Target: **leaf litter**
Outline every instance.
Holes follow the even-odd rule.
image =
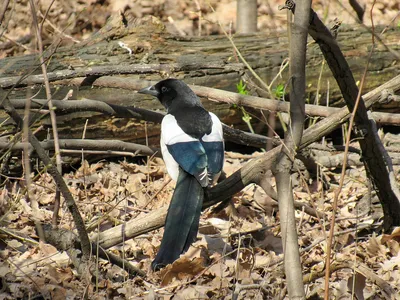
[[[1,219],[0,269],[2,276],[1,299],[12,299],[41,294],[50,295],[56,299],[78,299],[85,293],[91,297],[100,297],[118,299],[137,299],[157,295],[165,299],[186,299],[191,298],[218,299],[231,298],[237,287],[241,287],[238,293],[241,299],[265,297],[273,299],[284,294],[283,251],[280,231],[278,206],[259,187],[252,185],[235,195],[228,207],[218,212],[208,209],[203,212],[197,241],[177,261],[158,272],[150,272],[150,265],[156,254],[162,237],[163,229],[152,231],[108,249],[113,253],[124,257],[147,273],[146,278],[129,278],[124,270],[104,260],[99,259],[98,266],[107,276],[85,286],[77,276],[67,255],[50,245],[37,241],[29,200],[20,188],[15,188],[13,193],[2,193],[2,201],[8,205]],[[148,212],[168,204],[173,192],[174,184],[167,175],[162,160],[153,159],[144,164],[136,164],[125,161],[92,163],[83,162],[80,168],[64,175],[91,233],[102,231],[132,219],[145,217]],[[382,234],[374,228],[381,225],[381,219],[372,219],[372,212],[381,210],[372,200],[369,214],[358,214],[357,200],[368,192],[365,175],[361,168],[351,175],[358,177],[347,180],[340,197],[333,249],[333,263],[347,262],[363,263],[397,292],[400,285],[400,236],[398,228],[388,234]],[[320,221],[297,209],[299,240],[304,275],[324,271],[326,248],[324,236],[328,234],[328,219]],[[366,277],[348,268],[342,268],[331,275],[331,287],[335,297],[351,297],[352,293],[359,298],[378,299],[384,294],[371,278]],[[55,186],[48,174],[43,173],[32,183],[31,194],[37,197],[43,222],[50,223]],[[311,196],[311,201],[329,217],[332,213],[333,186],[321,193],[317,188]],[[317,277],[307,285],[308,296],[323,295],[323,277]],[[228,176],[251,158],[233,158],[228,155],[226,164]],[[74,224],[64,204],[60,213],[60,227],[73,230]],[[304,186],[299,185],[294,188],[295,200],[310,204],[310,197]]]

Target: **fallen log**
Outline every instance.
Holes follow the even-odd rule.
[[[98,84],[107,75],[129,75],[129,80],[158,80],[167,76],[180,78],[193,85],[209,86],[236,92],[236,85],[244,74],[249,74],[243,63],[237,60],[231,44],[225,36],[186,37],[174,36],[166,32],[163,25],[156,19],[151,17],[125,23],[116,16],[95,35],[80,44],[61,48],[49,47],[46,52],[49,81],[58,80],[52,83],[53,99],[63,99],[72,89],[72,99],[81,99],[85,98],[104,101],[108,103],[154,110],[163,108],[156,102],[144,97],[137,97],[131,89],[119,87],[115,88]],[[80,138],[85,129],[87,138],[114,139],[144,144],[146,139],[150,145],[158,145],[159,127],[149,126],[145,129],[144,123],[130,119],[112,118],[96,114],[78,112],[58,117],[59,138]],[[287,57],[287,39],[283,33],[268,36],[261,33],[250,35],[238,35],[234,37],[234,42],[252,68],[267,82],[271,81],[279,72],[284,61]],[[0,84],[5,90],[0,92],[0,99],[20,80],[21,74],[27,74],[12,92],[12,98],[25,99],[27,94],[27,85],[32,94],[39,98],[46,98],[41,88],[43,81],[36,54],[0,59]],[[315,46],[310,44],[307,67],[310,98],[311,103],[319,89],[319,99],[325,99],[329,87],[329,97],[331,105],[340,100],[340,92],[327,67],[322,68],[323,56]],[[350,28],[343,25],[337,38],[356,78],[359,78],[366,61],[367,48],[370,42],[370,33],[361,27]],[[370,90],[398,74],[398,63],[384,46],[379,46],[372,60],[365,90]],[[206,108],[214,112],[226,123],[240,129],[248,129],[241,118],[241,112],[229,104],[204,101]],[[387,47],[395,47],[399,41],[395,30],[388,30],[383,37]],[[265,134],[267,126],[259,125],[256,117],[252,119],[256,133]],[[288,73],[284,69],[272,89],[278,84],[286,85]],[[45,126],[41,134],[42,139],[47,135],[47,123],[42,121]],[[0,120],[4,120],[4,114],[0,113]],[[257,110],[248,110],[257,115]],[[354,48],[355,38],[358,49]]]

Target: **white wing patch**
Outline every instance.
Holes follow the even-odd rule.
[[[168,150],[167,145],[172,145],[177,143],[186,142],[198,141],[198,139],[194,138],[187,134],[181,129],[173,115],[167,114],[163,119],[161,125],[161,141],[160,139],[161,150],[163,157],[168,173],[173,180],[177,181],[179,173],[179,165],[173,157]],[[211,134],[202,136],[202,141],[207,142],[223,142],[223,133],[222,124],[216,115],[210,112],[211,119],[213,124]],[[208,174],[207,169],[203,169],[205,170],[200,174],[199,179],[202,180],[207,177],[209,177],[207,181],[212,182],[210,177],[214,177],[219,174]]]
[[[161,125],[161,138],[160,142],[162,155],[167,169],[168,173],[174,181],[177,181],[179,173],[179,164],[175,160],[168,150],[166,145],[172,145],[176,143],[183,142],[197,141],[198,140],[190,136],[183,131],[178,124],[174,116],[168,113],[163,119]]]
[[[213,113],[209,112],[210,115],[212,120],[213,125],[212,126],[212,130],[210,134],[208,135],[204,135],[201,139],[205,142],[223,142],[223,133],[222,124],[217,116]]]
[[[167,171],[171,178],[175,181],[177,181],[179,173],[179,166],[178,164],[169,152],[166,145],[163,141],[163,135],[161,135],[161,139],[160,142],[162,155],[167,169]]]
[[[185,133],[178,124],[174,116],[170,114],[167,114],[163,119],[161,125],[161,132],[162,138],[166,145],[171,145],[180,142],[187,142],[196,141],[198,140],[194,138]]]

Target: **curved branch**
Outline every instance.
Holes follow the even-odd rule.
[[[133,118],[158,123],[160,123],[165,114],[145,109],[134,107],[127,107],[111,104],[96,100],[85,99],[83,100],[70,100],[66,101],[62,100],[53,100],[53,104],[59,115],[76,112],[88,111],[104,113],[105,114],[121,118]],[[249,133],[238,129],[235,129],[223,124],[224,136],[225,140],[238,144],[262,148],[267,144],[267,138],[261,135]],[[48,101],[43,99],[34,99],[31,103],[31,109],[39,109],[48,108]],[[26,99],[12,99],[11,102],[14,107],[18,109],[23,109],[25,106]],[[275,146],[280,142],[274,142]]]
[[[88,150],[119,151],[130,152],[150,156],[154,155],[160,157],[159,149],[153,148],[139,144],[125,142],[118,140],[94,140],[84,139],[86,140],[78,139],[59,139],[60,148],[63,149]],[[20,151],[24,150],[24,144],[22,143],[11,144],[9,143],[0,141],[0,149],[11,147],[15,151]],[[40,142],[41,147],[45,150],[54,150],[54,140],[48,140]],[[29,149],[30,151],[34,151],[34,149],[30,144]]]

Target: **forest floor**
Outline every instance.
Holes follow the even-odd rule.
[[[30,199],[34,197],[38,202],[38,216],[42,223],[51,223],[56,186],[49,174],[35,169],[28,195],[23,177],[5,177],[0,195],[0,299],[81,299],[85,296],[90,299],[172,299],[231,299],[234,295],[241,299],[281,299],[288,296],[283,268],[283,254],[278,206],[261,188],[252,184],[233,197],[228,207],[218,212],[211,208],[204,211],[201,218],[198,239],[184,256],[160,272],[151,272],[150,265],[160,244],[163,229],[150,232],[111,248],[112,253],[122,256],[146,273],[146,277],[131,277],[122,269],[104,260],[97,260],[99,275],[91,281],[84,281],[79,278],[66,253],[60,252],[51,245],[38,242]],[[363,168],[350,165],[347,170],[336,213],[335,235],[331,268],[335,269],[330,278],[331,299],[400,299],[400,232],[398,228],[387,234],[382,234],[382,210]],[[130,220],[144,218],[146,214],[169,203],[174,187],[167,174],[162,160],[158,158],[107,160],[89,163],[83,158],[80,167],[63,174],[92,235]],[[64,1],[56,0],[47,16],[43,32],[45,44],[50,44],[56,34],[62,32],[64,45],[84,40],[103,26],[110,15],[123,11],[126,16],[139,18],[151,13],[164,21],[171,33],[183,35],[221,34],[217,21],[234,32],[236,9],[235,1],[144,0],[138,1]],[[319,167],[318,176],[293,174],[294,198],[311,208],[324,212],[323,218],[316,218],[300,210],[296,212],[300,248],[307,299],[320,299],[324,293],[324,273],[327,242],[334,194],[338,187],[341,163],[334,167]],[[5,30],[0,36],[0,58],[34,52],[29,1],[11,1],[2,25]],[[286,30],[286,12],[277,9],[285,1],[259,1],[259,31],[272,31]],[[347,2],[322,0],[313,2],[313,7],[329,25],[337,18],[345,24],[355,24],[354,13]],[[400,20],[395,18],[400,9],[398,1],[378,1],[373,12],[374,24],[399,26]],[[261,153],[245,154],[227,151],[224,168],[228,176]],[[65,204],[60,211],[60,227],[72,230],[76,228]],[[40,11],[44,14],[52,1],[40,1]],[[365,15],[365,24],[370,25],[368,10]],[[395,169],[396,180],[400,178],[399,169]],[[275,187],[275,178],[271,177],[270,183]],[[369,10],[372,1],[365,1]]]

